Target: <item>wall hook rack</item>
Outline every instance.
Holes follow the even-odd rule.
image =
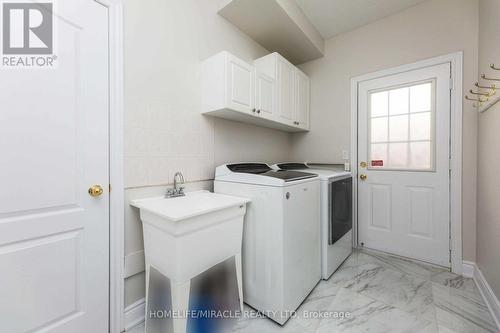
[[[492,81],[500,81],[500,79],[496,78],[489,78],[484,74],[482,74],[481,77],[482,78],[485,80]]]
[[[500,71],[500,67],[496,67],[495,64],[491,63],[493,64],[490,64],[490,68],[494,70]]]
[[[499,102],[500,102],[500,96],[492,97],[496,95],[497,87],[493,82],[500,82],[500,78],[490,77],[485,74],[480,74],[482,79],[491,82],[479,84],[479,82],[475,82],[474,86],[479,89],[475,92],[472,88],[468,93],[472,94],[472,98],[466,95],[465,99],[469,101],[474,101],[473,106],[478,109],[480,113],[484,112],[488,110]],[[494,63],[490,63],[489,68],[495,71],[500,71],[500,67],[497,67]]]
[[[491,97],[491,96],[495,94],[495,91],[491,92],[491,93],[475,92],[471,89],[470,88],[469,92],[474,95],[481,96]]]
[[[480,98],[482,97],[474,98],[470,98],[467,94],[465,97],[466,100],[473,101],[481,103],[487,102],[488,100],[488,98],[484,99]]]
[[[475,84],[476,88],[487,89],[491,90],[496,91],[496,86],[497,85],[493,84],[490,86],[484,86],[480,85],[477,81]]]
[[[487,102],[489,100],[487,99],[482,99],[481,97],[475,98],[470,98],[470,97],[466,95],[465,98],[465,99],[469,101],[473,101],[474,102],[473,106],[476,108],[478,108],[482,107],[483,103]]]

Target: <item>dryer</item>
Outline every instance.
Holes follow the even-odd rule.
[[[252,202],[248,205],[244,223],[242,256],[243,266],[243,288],[244,302],[263,313],[280,324],[284,324],[321,279],[320,246],[320,182],[317,175],[298,171],[274,171],[265,163],[238,163],[217,166],[214,184],[214,192],[249,198]]]
[[[273,170],[281,170],[306,172],[318,175],[321,181],[321,249],[322,279],[327,280],[332,275],[349,256],[352,252],[353,246],[353,236],[352,232],[353,214],[352,185],[352,174],[346,171],[323,168],[313,168],[305,163],[279,163],[272,166]]]

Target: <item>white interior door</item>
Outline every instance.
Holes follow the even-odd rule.
[[[450,63],[444,64],[365,81],[359,84],[358,107],[358,175],[358,215],[359,243],[365,247],[400,255],[448,267],[450,266],[449,238],[450,218],[449,190],[450,180]]]
[[[12,333],[23,332],[108,332],[109,234],[108,162],[108,9],[94,0],[65,0],[57,2],[53,16],[55,33],[54,52],[57,56],[56,67],[44,69],[4,69],[0,75],[0,185],[0,331]],[[105,193],[95,197],[89,196],[88,189],[93,184],[101,185]]]

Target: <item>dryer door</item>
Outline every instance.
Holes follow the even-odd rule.
[[[329,240],[328,244],[332,245],[352,229],[352,177],[333,181],[329,183]]]

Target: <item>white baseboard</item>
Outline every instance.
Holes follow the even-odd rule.
[[[131,253],[125,256],[124,273],[124,277],[125,279],[134,275],[144,272],[145,268],[145,262],[144,251],[142,250],[132,253]]]
[[[476,264],[474,262],[468,261],[463,261],[462,272],[463,277],[472,278],[474,277],[474,273],[476,268]]]
[[[464,261],[463,264],[463,275],[467,277],[472,277],[474,280],[494,319],[498,328],[500,329],[500,302],[496,296],[479,268],[476,263]],[[469,273],[472,269],[472,276],[468,276],[465,272]]]
[[[125,308],[124,319],[125,323],[125,331],[145,321],[145,297],[135,302]]]

